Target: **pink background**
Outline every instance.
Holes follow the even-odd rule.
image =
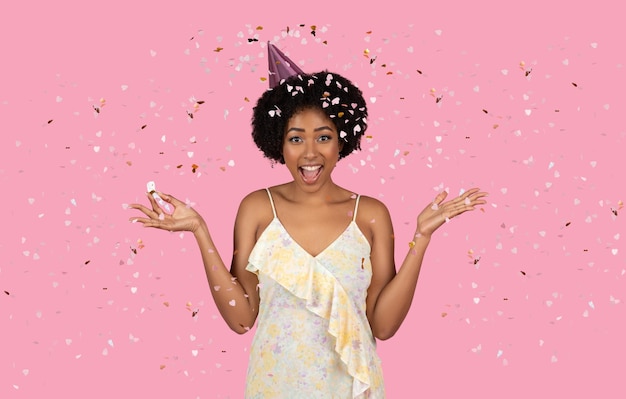
[[[389,398],[521,397],[623,398],[626,279],[624,154],[626,137],[624,25],[613,2],[531,1],[504,3],[383,1],[369,7],[363,3],[172,2],[169,7],[150,2],[12,2],[0,16],[1,69],[0,86],[0,176],[4,221],[0,239],[0,398],[56,397],[242,398],[250,335],[239,336],[229,331],[212,302],[195,242],[190,235],[147,230],[126,221],[134,212],[125,209],[129,202],[143,201],[146,181],[155,180],[159,189],[190,201],[205,216],[225,260],[230,258],[233,219],[240,199],[250,191],[284,181],[289,175],[263,158],[250,139],[249,121],[255,100],[267,86],[266,41],[271,40],[306,71],[329,69],[345,74],[362,88],[370,106],[370,126],[363,150],[339,162],[336,182],[358,192],[382,199],[391,210],[397,239],[397,263],[402,260],[419,211],[445,186],[453,194],[476,185],[490,192],[489,205],[443,226],[430,247],[411,312],[395,338],[379,343]]]

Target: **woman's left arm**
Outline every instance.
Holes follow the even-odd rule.
[[[453,218],[465,212],[474,210],[476,206],[487,203],[484,198],[488,193],[482,192],[477,188],[473,188],[452,200],[444,202],[448,192],[442,192],[420,214],[417,219],[417,226],[414,239],[409,242],[409,247],[405,258],[400,268],[396,274],[394,262],[394,244],[393,229],[388,210],[382,203],[378,203],[372,211],[375,216],[371,225],[371,239],[372,243],[371,260],[373,272],[367,298],[367,316],[374,335],[377,339],[385,340],[393,336],[397,331],[404,320],[411,306],[423,259],[433,233],[443,224]]]

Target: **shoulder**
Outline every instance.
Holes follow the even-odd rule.
[[[375,198],[363,195],[361,195],[359,200],[358,211],[357,216],[363,214],[363,216],[368,216],[377,217],[375,216],[384,217],[389,217],[389,212],[387,206],[381,201]]]
[[[259,189],[246,195],[241,201],[237,215],[236,226],[243,227],[245,226],[256,231],[260,231],[271,222],[273,215],[272,206],[266,189]]]
[[[369,238],[370,242],[374,242],[376,236],[392,236],[393,228],[389,211],[386,205],[378,199],[367,196],[361,195],[359,199],[356,222],[363,233]]]

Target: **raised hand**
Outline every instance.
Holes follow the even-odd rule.
[[[481,205],[487,203],[483,198],[487,196],[487,192],[481,192],[479,188],[472,188],[461,195],[449,201],[443,202],[449,193],[445,191],[437,195],[433,202],[426,207],[418,216],[417,225],[418,234],[429,238],[442,224],[463,213],[469,211],[474,210],[476,205]]]
[[[147,195],[152,208],[139,204],[130,204],[128,208],[140,210],[146,217],[131,217],[129,220],[134,223],[136,222],[141,223],[146,227],[151,227],[171,231],[188,231],[195,232],[203,222],[202,216],[191,207],[172,196],[158,192],[159,196],[175,210],[170,214],[166,213],[157,203],[152,195]]]

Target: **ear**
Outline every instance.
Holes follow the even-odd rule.
[[[338,143],[339,151],[341,152],[343,149],[345,142],[345,140],[341,138],[338,138]]]

